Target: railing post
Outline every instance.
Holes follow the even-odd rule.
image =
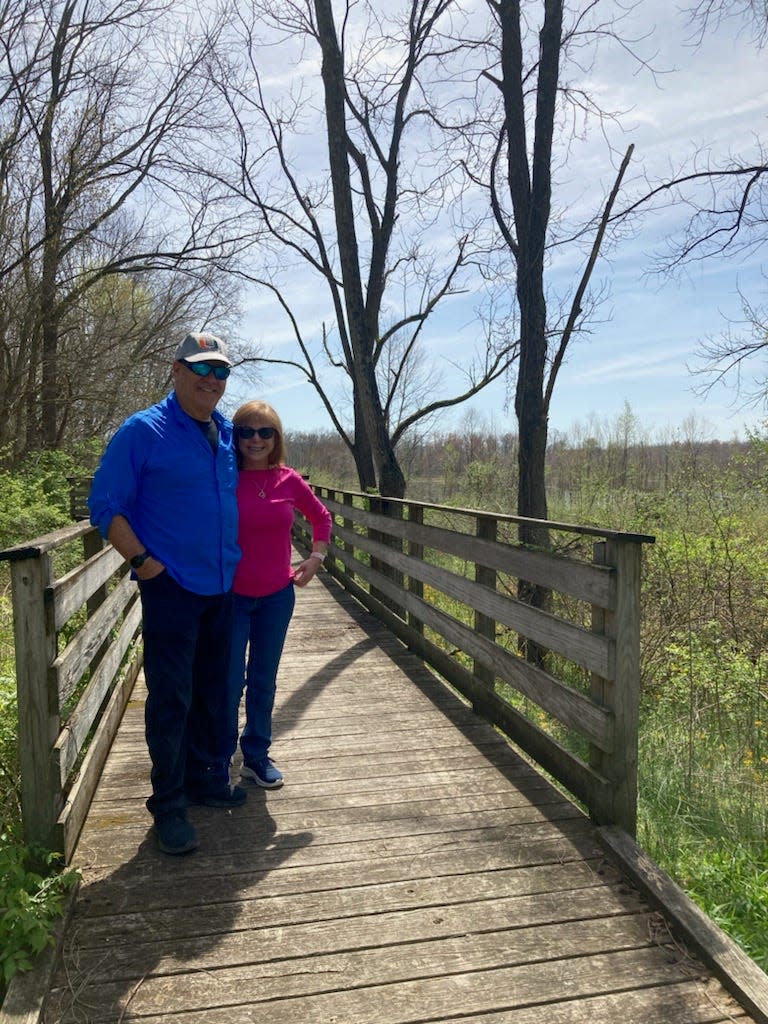
[[[412,503],[408,503],[408,522],[418,524],[423,524],[424,518],[424,512],[423,507]],[[408,539],[407,544],[407,553],[412,557],[422,561],[424,556],[424,547],[421,543]],[[422,581],[414,577],[408,576],[408,591],[419,598],[423,598],[424,592],[424,586]],[[420,635],[424,635],[424,623],[411,612],[409,612],[407,618],[409,626]]]
[[[38,553],[11,563],[11,569],[19,727],[19,760],[21,780],[21,797],[24,838],[28,844],[38,844],[49,850],[57,848],[59,841],[56,830],[56,822],[61,809],[60,782],[54,771],[50,754],[60,731],[59,701],[54,679],[49,673],[49,666],[56,657],[56,639],[51,605],[46,602],[46,593],[52,582],[52,565],[49,553]]]
[[[400,502],[379,496],[372,495],[370,499],[370,509],[377,514],[389,518],[403,518],[403,507]],[[388,578],[399,588],[403,587],[403,573],[392,566],[385,560],[371,557],[371,568]],[[373,586],[370,587],[370,594],[401,619],[405,619],[405,611],[403,607]],[[391,548],[399,548],[402,552],[402,543],[400,539],[384,531],[369,529],[369,538]]]
[[[348,553],[351,559],[354,559],[354,542],[345,540],[343,543],[343,550]],[[342,500],[344,505],[349,507],[353,512],[353,495],[345,491],[342,496]],[[342,523],[345,529],[352,533],[354,530],[354,521],[352,517],[344,517]],[[350,582],[355,582],[355,573],[345,565],[342,568],[342,572],[346,573]]]
[[[476,536],[495,543],[497,539],[497,533],[498,523],[496,518],[492,516],[477,515],[476,524]],[[496,620],[475,610],[474,617],[474,629],[478,634],[488,638],[495,643],[496,637]],[[475,564],[475,581],[496,590],[497,575],[495,569],[483,565]],[[474,675],[489,688],[493,689],[495,678],[494,672],[476,660],[473,664]]]
[[[592,697],[602,705],[612,709],[614,716],[614,736],[613,751],[610,755],[591,747],[590,764],[611,782],[611,807],[589,808],[600,823],[617,825],[634,838],[637,824],[637,792],[640,673],[641,563],[641,543],[611,539],[594,545],[594,563],[611,566],[615,571],[615,611],[593,609],[593,629],[613,639],[615,644],[615,664],[613,681],[594,676],[592,682]]]

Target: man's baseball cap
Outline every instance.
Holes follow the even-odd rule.
[[[183,360],[190,362],[210,361],[223,363],[229,366],[233,365],[228,355],[225,343],[217,337],[208,333],[190,333],[184,339],[177,349],[174,357],[174,361]]]

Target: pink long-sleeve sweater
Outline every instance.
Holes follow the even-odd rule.
[[[311,523],[314,541],[328,543],[331,537],[332,521],[331,515],[298,472],[288,467],[275,467],[265,470],[241,470],[237,491],[239,522],[238,541],[242,556],[235,573],[233,588],[236,593],[251,597],[263,597],[283,589],[294,578],[291,563],[291,533],[295,508]]]

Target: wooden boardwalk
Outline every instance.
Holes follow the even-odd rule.
[[[283,789],[267,793],[248,783],[247,805],[233,811],[190,809],[202,842],[198,851],[181,859],[162,856],[154,845],[145,808],[149,768],[144,742],[141,679],[121,727],[75,855],[83,880],[44,1022],[169,1022],[188,1024],[395,1024],[432,1021],[495,1024],[682,1024],[751,1019],[685,951],[605,858],[588,819],[422,667],[384,628],[324,577],[299,594],[281,671],[273,753],[288,782]]]

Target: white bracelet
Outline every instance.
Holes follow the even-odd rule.
[[[321,563],[325,561],[326,554],[320,552],[312,551],[309,556],[311,558],[315,558],[319,559]]]

